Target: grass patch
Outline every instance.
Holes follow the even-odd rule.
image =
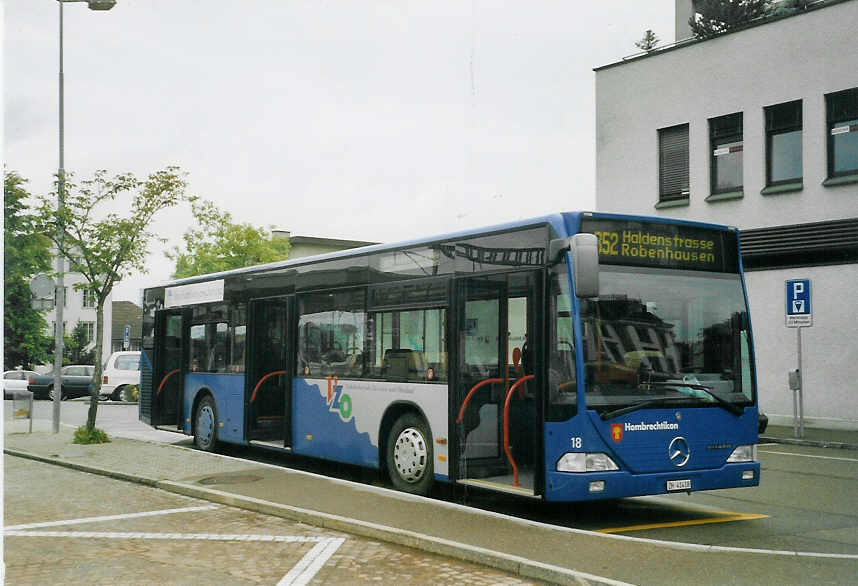
[[[75,429],[73,443],[86,445],[91,444],[109,443],[110,439],[105,432],[97,428],[89,430],[85,425]]]

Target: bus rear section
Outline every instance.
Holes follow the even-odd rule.
[[[555,277],[548,406],[545,438],[546,500],[566,501],[694,491],[759,485],[760,469],[756,456],[758,410],[750,325],[738,251],[738,234],[734,230],[684,223],[669,223],[593,215],[584,217],[579,230],[596,235],[598,251],[598,296],[564,298],[563,274]],[[575,364],[568,350],[574,346]]]

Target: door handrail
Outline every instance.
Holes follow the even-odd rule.
[[[165,375],[162,380],[157,390],[156,395],[157,396],[159,396],[168,378],[177,373],[182,369],[174,369]]]
[[[515,390],[526,381],[534,379],[534,375],[526,375],[515,382],[509,389],[506,396],[504,407],[503,426],[504,424],[504,449],[508,460],[513,469],[513,486],[519,486],[518,477],[518,469],[509,447],[509,407],[511,398]]]
[[[503,383],[505,379],[499,378],[488,378],[479,382],[472,387],[467,394],[463,402],[456,420],[456,423],[461,423],[466,408],[472,396],[477,390],[483,386],[494,383]]]
[[[287,370],[277,370],[269,373],[263,376],[257,383],[254,388],[249,402],[253,403],[260,387],[265,380],[274,376],[279,375],[285,375]]]

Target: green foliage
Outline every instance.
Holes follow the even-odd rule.
[[[782,0],[771,7],[771,16],[785,16],[807,10],[808,6],[812,0]]]
[[[144,180],[137,179],[132,173],[118,174],[111,177],[103,170],[97,171],[92,178],[75,184],[70,173],[62,183],[58,177],[55,192],[38,198],[38,218],[36,223],[38,230],[49,238],[64,257],[69,259],[71,272],[81,273],[85,281],[76,288],[89,290],[95,297],[97,315],[93,386],[92,393],[96,398],[100,389],[103,359],[102,344],[104,333],[104,304],[117,281],[135,272],[146,272],[145,262],[150,242],[157,237],[149,228],[156,213],[190,199],[185,193],[187,185],[184,174],[176,167],[171,166],[151,174]],[[98,401],[90,401],[87,428],[94,429]],[[60,189],[64,189],[64,210],[58,210],[55,202]],[[127,216],[105,209],[118,207],[127,209]]]
[[[290,247],[288,239],[275,237],[267,229],[255,227],[248,223],[234,224],[230,212],[220,211],[212,201],[199,200],[192,202],[192,210],[197,226],[186,231],[183,237],[184,250],[176,246],[165,255],[177,264],[172,278],[181,278],[217,272],[283,260],[288,258]]]
[[[111,441],[105,432],[95,427],[90,428],[86,426],[81,426],[75,430],[74,434],[73,443],[86,445],[93,444],[109,443]]]
[[[95,352],[94,348],[87,351],[86,347],[90,345],[92,341],[88,338],[86,330],[83,324],[79,322],[75,327],[71,335],[64,338],[64,364],[94,364],[95,356]]]
[[[27,201],[31,196],[24,187],[26,180],[14,171],[9,171],[4,176],[4,363],[8,369],[19,365],[29,369],[35,364],[46,362],[51,352],[52,339],[44,334],[47,325],[41,311],[32,308],[32,296],[29,286],[29,279],[37,273],[50,271],[50,241],[38,232]]]
[[[695,4],[696,14],[689,19],[689,25],[696,38],[709,38],[743,26],[751,21],[765,16],[769,13],[770,5],[770,0],[701,0]]]
[[[652,51],[661,40],[655,35],[651,29],[647,29],[641,39],[634,44],[643,51]]]

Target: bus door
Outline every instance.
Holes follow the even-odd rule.
[[[535,481],[539,474],[542,410],[534,378],[535,360],[539,355],[539,341],[535,318],[539,298],[540,274],[536,272],[525,272],[461,279],[457,286],[458,309],[457,362],[454,403],[457,449],[457,479],[461,483],[498,489],[519,494],[533,495],[542,485]]]
[[[184,336],[186,320],[182,309],[171,309],[157,312],[155,326],[156,351],[154,356],[152,390],[154,395],[152,399],[152,425],[165,427],[173,431],[182,429],[182,405],[184,386],[184,366],[186,362],[186,347]]]
[[[245,411],[247,415],[248,440],[275,447],[291,447],[291,380],[293,375],[291,358],[293,343],[290,337],[291,312],[294,305],[294,296],[254,300],[250,302],[248,341],[249,345],[245,397]]]

